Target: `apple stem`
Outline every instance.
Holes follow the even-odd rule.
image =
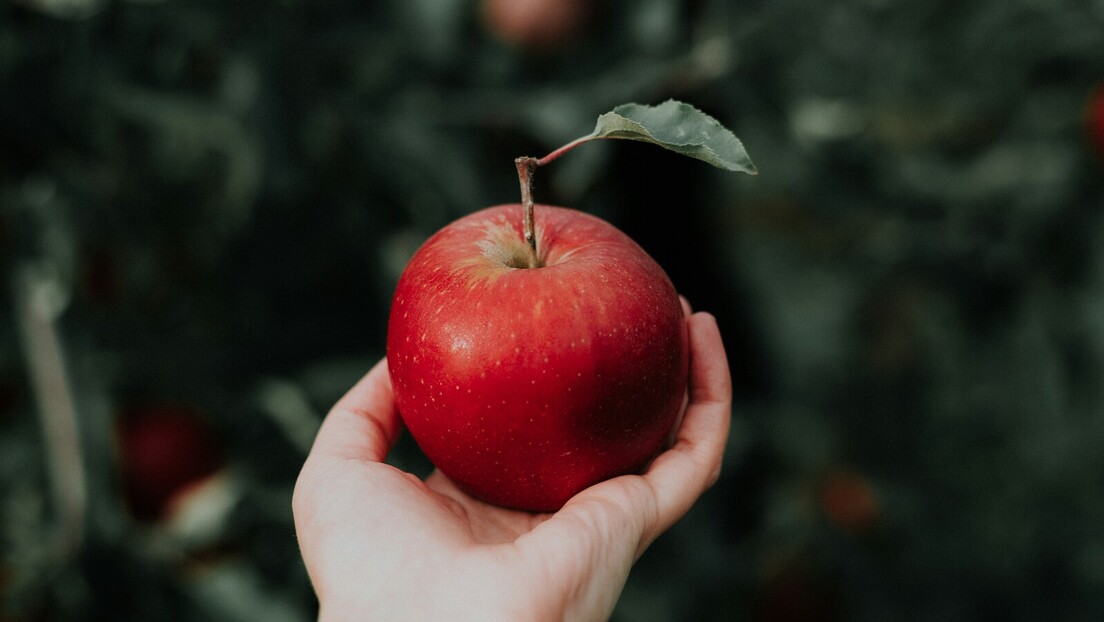
[[[528,267],[533,268],[539,267],[540,263],[536,240],[534,220],[533,179],[536,169],[555,160],[578,145],[596,138],[591,134],[577,139],[558,148],[540,159],[527,156],[515,158],[515,164],[518,172],[524,216],[523,223],[524,234],[528,255],[527,259]]]
[[[534,216],[534,202],[532,197],[533,175],[540,162],[535,158],[524,156],[515,159],[519,178],[524,216],[523,222],[524,236],[528,252],[528,264],[530,268],[539,267],[539,258],[535,233]]]

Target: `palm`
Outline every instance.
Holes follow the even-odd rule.
[[[471,544],[499,544],[513,542],[521,535],[529,532],[549,518],[551,514],[536,514],[503,508],[486,503],[472,497],[457,487],[449,478],[439,471],[434,471],[423,485],[436,496],[435,501],[449,508],[458,525],[466,527],[471,535]]]

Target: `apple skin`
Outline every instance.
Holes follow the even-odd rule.
[[[555,511],[583,488],[612,477],[638,471],[663,448],[683,407],[687,383],[688,334],[678,294],[663,269],[626,235],[597,217],[569,209],[540,205],[535,208],[535,227],[542,268],[522,268],[526,254],[520,204],[492,207],[459,219],[435,234],[415,253],[398,282],[388,323],[387,356],[397,407],[408,430],[433,464],[472,496],[497,505],[536,512]]]

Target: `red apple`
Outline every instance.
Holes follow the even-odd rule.
[[[662,448],[682,408],[687,381],[688,337],[679,298],[665,272],[633,241],[606,221],[574,210],[538,205],[534,214],[539,266],[528,268],[521,204],[492,207],[459,219],[435,234],[416,252],[398,282],[389,321],[387,353],[397,406],[409,431],[430,460],[460,487],[489,503],[532,511],[555,511],[580,490],[608,478],[640,470]]]
[[[142,520],[156,520],[165,516],[173,505],[179,503],[181,497],[215,474],[222,466],[222,456],[214,432],[197,413],[188,408],[169,405],[156,405],[129,409],[119,420],[116,430],[123,492],[134,515]]]

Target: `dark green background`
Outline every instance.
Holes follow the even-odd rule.
[[[513,157],[542,154],[590,130],[597,116],[620,103],[682,98],[716,117],[743,139],[761,175],[732,175],[644,144],[588,144],[539,173],[537,199],[577,207],[614,221],[656,257],[695,306],[717,314],[731,358],[737,394],[725,472],[686,519],[654,545],[633,571],[615,620],[860,620],[1101,619],[1104,605],[1104,164],[1086,137],[1085,110],[1104,77],[1104,3],[1099,0],[601,1],[571,42],[539,53],[507,45],[487,31],[474,0],[233,1],[0,0],[0,594],[7,620],[306,620],[316,607],[295,544],[289,502],[305,436],[333,401],[381,355],[391,288],[407,256],[433,230],[482,206],[518,200]],[[238,487],[235,502],[213,533],[189,542],[130,517],[119,493],[111,422],[135,403],[183,405],[210,420]],[[28,273],[58,294],[56,328],[77,409],[89,501],[77,550],[58,553],[57,516],[17,293]],[[423,473],[426,465],[408,439],[396,451],[394,462]]]

